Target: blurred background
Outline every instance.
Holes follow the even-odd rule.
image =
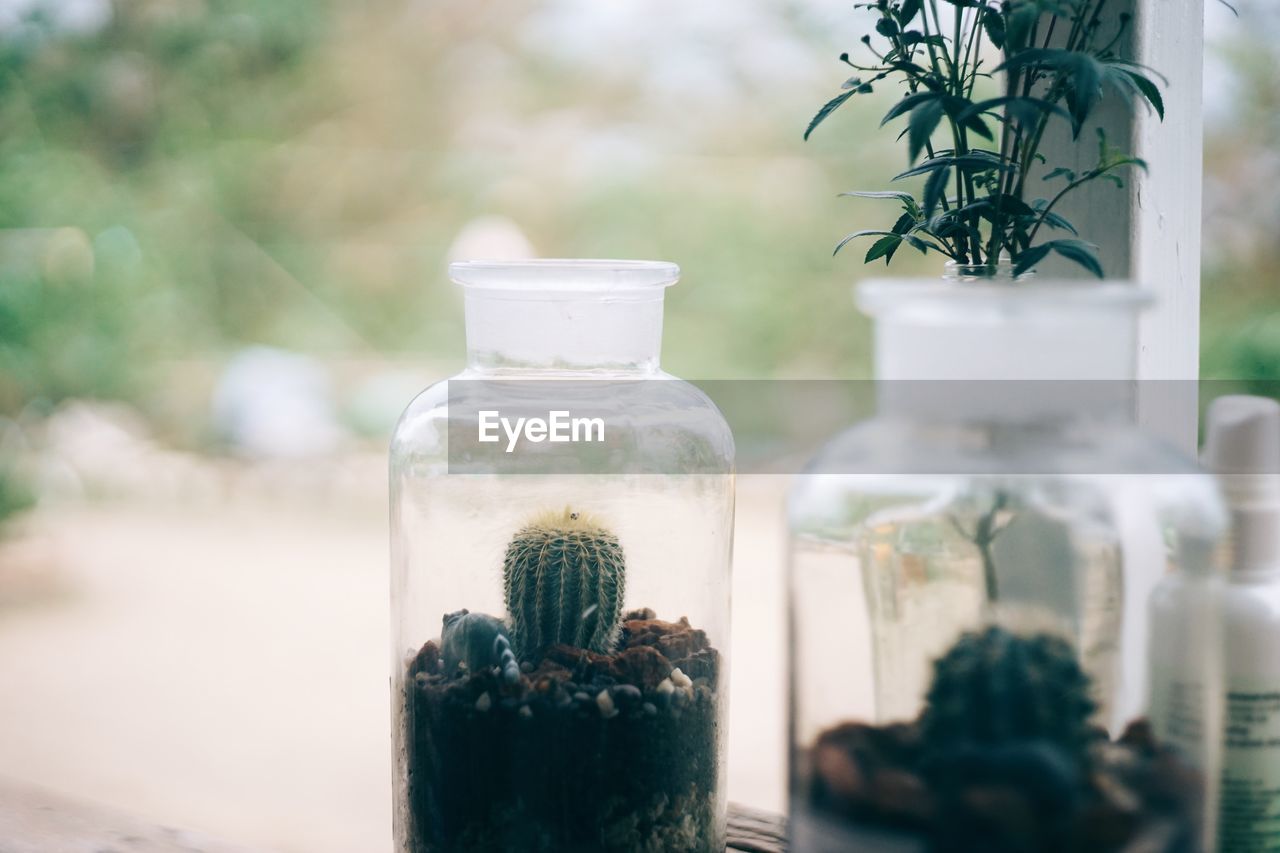
[[[460,369],[463,352],[460,301],[443,273],[450,258],[521,255],[662,258],[680,262],[685,280],[668,294],[664,366],[687,379],[869,376],[868,324],[854,312],[849,287],[865,273],[859,252],[830,256],[839,237],[885,217],[874,202],[836,198],[840,190],[882,187],[902,163],[892,133],[875,130],[890,91],[852,102],[806,144],[801,130],[844,78],[837,58],[867,27],[845,0],[757,0],[751,4],[566,0],[0,0],[0,780],[164,823],[214,833],[256,850],[375,851],[390,847],[384,443],[400,410],[419,388]],[[1280,9],[1266,0],[1239,0],[1239,17],[1209,3],[1203,376],[1259,382],[1280,377]],[[781,477],[741,482],[730,797],[776,810],[783,804],[780,618]],[[896,273],[937,272],[937,258],[901,257]]]

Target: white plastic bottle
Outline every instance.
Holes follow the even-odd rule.
[[[1260,397],[1232,396],[1217,399],[1210,409],[1204,463],[1218,476],[1231,513],[1231,535],[1226,574],[1218,595],[1221,634],[1222,743],[1222,768],[1218,819],[1219,849],[1233,853],[1280,850],[1280,403]]]

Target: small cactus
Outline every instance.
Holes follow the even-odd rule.
[[[1022,637],[1000,627],[990,627],[963,635],[947,653],[935,663],[935,673],[921,722],[924,747],[935,753],[962,746],[995,747],[1030,741],[1050,742],[1071,757],[1083,761],[1089,741],[1095,736],[1088,720],[1095,709],[1089,676],[1080,668],[1070,642],[1045,632]]]
[[[589,516],[568,509],[538,517],[517,532],[506,549],[503,572],[505,596],[514,652],[523,660],[549,646],[560,642],[599,653],[612,652],[617,644],[625,583],[625,564],[623,551],[616,536]]]

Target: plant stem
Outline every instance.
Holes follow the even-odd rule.
[[[1056,204],[1070,192],[1092,178],[1092,174],[1086,173],[1086,175],[1071,182],[1054,196],[1041,213],[1027,236],[1027,244],[1031,244],[1039,230]]]
[[[987,603],[993,603],[999,600],[999,589],[994,556],[992,548],[996,539],[1011,524],[1012,520],[1002,525],[997,524],[999,515],[1008,505],[1011,496],[1003,489],[998,489],[995,494],[991,508],[979,518],[972,533],[966,532],[955,516],[951,518],[952,525],[960,534],[977,548],[982,564]]]

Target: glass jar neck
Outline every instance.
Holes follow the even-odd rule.
[[[1035,271],[1031,270],[1015,275],[1015,265],[1006,257],[992,264],[960,264],[954,261],[949,261],[944,264],[943,280],[965,282],[1002,282],[1006,283],[1030,281],[1035,278]]]
[[[613,300],[556,296],[540,298],[499,297],[488,294],[467,293],[464,301],[468,367],[477,370],[595,371],[649,373],[658,370],[663,316],[663,301],[660,291],[656,298],[644,300]]]
[[[530,372],[654,373],[658,370],[663,317],[664,289],[679,276],[674,264],[626,261],[531,261],[514,263],[472,263],[451,265],[451,277],[463,286],[468,368],[479,371]]]

